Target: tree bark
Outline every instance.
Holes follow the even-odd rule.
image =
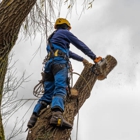
[[[4,82],[7,69],[8,61],[8,56],[11,50],[15,44],[18,37],[19,31],[22,24],[24,20],[32,8],[36,1],[37,0],[2,0],[2,2],[0,4],[0,106],[1,108],[2,95]],[[1,109],[0,111],[0,140],[4,140],[4,134],[2,122]]]
[[[91,64],[87,65],[86,65],[81,74],[81,75],[74,86],[74,90],[75,88],[79,93],[78,97],[77,99],[67,98],[66,104],[65,105],[64,118],[69,122],[73,124],[74,120],[74,118],[78,112],[78,111],[84,103],[86,100],[86,99],[90,97],[90,94],[93,87],[97,79],[97,75],[96,75],[93,73]],[[71,130],[72,129],[64,129],[55,127],[50,125],[49,122],[49,121],[51,117],[51,112],[50,108],[47,108],[42,111],[38,120],[36,124],[29,132],[26,140],[67,140],[70,138]],[[104,67],[104,71],[105,69],[107,76],[111,70],[116,66],[117,62],[115,58],[109,55],[106,58],[107,62],[106,62],[107,64],[105,68]]]

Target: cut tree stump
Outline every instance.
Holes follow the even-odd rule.
[[[78,98],[67,98],[65,105],[65,109],[64,114],[63,113],[65,119],[72,124],[73,124],[74,120],[74,117],[77,115],[78,111],[84,103],[86,100],[86,99],[90,97],[90,94],[93,87],[98,77],[91,70],[93,65],[91,64],[89,64],[85,66],[82,72],[80,77],[78,79],[73,88],[77,90],[78,92]],[[63,129],[59,127],[55,127],[49,124],[49,121],[51,117],[51,111],[49,106],[48,108],[44,109],[40,114],[40,116],[36,124],[32,129],[28,131],[28,134],[26,140],[67,140],[70,138],[71,132],[72,129]],[[113,68],[117,65],[117,61],[116,60],[113,56],[109,55],[108,55],[105,57],[107,65],[106,66],[104,69],[105,70],[107,75],[108,75]]]

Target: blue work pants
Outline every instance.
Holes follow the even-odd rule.
[[[35,107],[33,112],[34,112],[38,113],[40,110],[40,102],[43,101],[47,103],[47,104],[51,104],[51,109],[58,108],[62,111],[64,111],[64,105],[67,94],[68,80],[68,62],[60,59],[60,61],[50,60],[46,63],[44,72],[47,73],[48,77],[48,79],[46,76],[46,81],[44,83],[44,89],[45,91],[43,95],[39,100]]]

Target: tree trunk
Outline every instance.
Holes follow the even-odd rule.
[[[36,1],[37,0],[2,0],[2,2],[0,4],[0,108],[1,106],[2,97],[3,87],[4,81],[7,69],[8,61],[8,57],[9,53],[15,44],[16,40],[17,40],[19,31],[22,24],[24,20],[32,8]],[[4,135],[2,122],[1,109],[0,111],[0,140],[5,140]]]
[[[86,100],[86,99],[90,97],[90,94],[93,87],[97,79],[97,76],[92,72],[91,67],[93,66],[89,65],[86,65],[81,74],[74,87],[79,93],[78,97],[79,98],[75,99],[68,98],[65,105],[64,118],[69,122],[73,124],[74,118],[78,112],[78,111],[84,103]],[[64,129],[55,127],[50,125],[49,122],[51,116],[51,112],[50,108],[47,108],[42,111],[38,120],[36,124],[29,132],[26,140],[67,140],[70,138],[71,130],[69,129]],[[104,67],[104,72],[105,70],[107,75],[114,67],[115,67],[117,63],[116,59],[109,55],[106,58],[107,62],[106,62],[107,64],[105,68]]]

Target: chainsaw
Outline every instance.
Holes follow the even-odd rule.
[[[92,72],[96,75],[98,80],[102,80],[106,78],[107,76],[106,70],[107,64],[107,62],[105,58],[104,58],[99,57],[94,60],[95,63],[92,67]]]

